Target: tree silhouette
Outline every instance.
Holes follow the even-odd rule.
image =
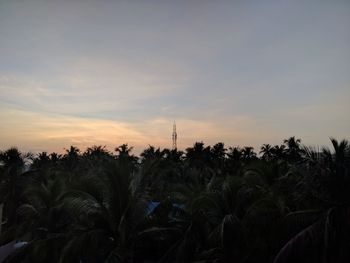
[[[5,151],[0,152],[0,162],[2,162],[2,168],[0,182],[0,203],[4,203],[3,210],[3,220],[7,223],[7,227],[9,227],[15,222],[16,216],[16,210],[19,205],[20,197],[24,187],[25,187],[23,174],[25,171],[25,165],[28,160],[32,158],[31,154],[25,154],[19,151],[16,147],[12,147]]]
[[[287,147],[285,151],[288,156],[289,160],[297,162],[301,160],[301,155],[303,152],[302,148],[301,147],[301,139],[296,139],[295,136],[293,136],[283,141],[286,146]]]
[[[82,153],[73,145],[62,155],[44,152],[37,154],[34,159],[14,148],[0,152],[0,196],[4,206],[3,232],[0,236],[0,245],[16,240],[24,240],[28,244],[7,257],[6,262],[213,262],[269,263],[294,262],[349,262],[349,232],[350,146],[348,141],[331,138],[332,148],[307,147],[301,144],[301,140],[293,136],[283,141],[282,145],[263,144],[260,149],[260,159],[252,147],[227,147],[221,142],[209,147],[198,141],[184,151],[156,148],[150,145],[140,155],[140,160],[132,152],[133,148],[125,144],[118,146],[113,155],[103,146],[91,146]]]
[[[262,154],[262,159],[268,161],[272,159],[273,155],[272,146],[269,144],[263,144],[261,147],[260,154]]]

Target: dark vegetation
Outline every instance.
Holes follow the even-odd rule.
[[[25,240],[29,244],[17,250],[7,258],[7,262],[237,262],[241,263],[266,262],[349,262],[350,226],[350,146],[348,141],[331,139],[333,149],[305,147],[294,137],[290,137],[282,145],[272,146],[264,143],[258,154],[250,147],[226,149],[221,142],[211,147],[198,142],[184,152],[166,149],[161,150],[151,146],[143,151],[139,158],[132,154],[132,148],[125,144],[118,147],[111,153],[101,146],[93,146],[82,153],[73,146],[63,155],[43,152],[35,156],[21,153],[18,149],[13,148],[0,152],[0,194],[3,211],[1,245],[14,240]]]

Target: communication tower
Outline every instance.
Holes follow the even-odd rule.
[[[176,125],[175,120],[173,126],[172,141],[173,143],[172,148],[173,150],[177,149],[177,138]]]

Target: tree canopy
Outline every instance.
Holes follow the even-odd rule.
[[[151,145],[137,157],[132,152],[133,148],[125,144],[116,147],[114,152],[108,151],[104,146],[94,145],[82,151],[73,145],[62,154],[42,152],[36,155],[24,153],[15,147],[0,152],[0,194],[3,207],[0,246],[15,240],[28,242],[8,256],[5,262],[240,262],[244,263],[263,262],[279,263],[290,262],[349,262],[350,210],[350,145],[348,141],[331,138],[332,149],[303,146],[300,139],[291,136],[279,145],[263,144],[258,153],[251,146],[227,147],[220,142],[212,146],[197,141],[183,152],[176,149],[161,149]]]

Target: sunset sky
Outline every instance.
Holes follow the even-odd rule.
[[[135,147],[136,154],[150,144],[162,147],[170,147],[173,120],[177,123],[179,148],[184,149],[199,140],[211,145],[222,140],[227,146],[240,145],[251,145],[257,149],[262,143],[279,144],[285,138],[295,135],[308,145],[328,145],[329,137],[350,138],[350,0],[322,1],[282,0],[270,1],[142,0],[119,1],[105,0],[42,0],[0,0],[0,151],[14,145],[25,151],[61,151],[73,144],[84,150],[87,146],[106,145],[111,150],[124,142]]]

